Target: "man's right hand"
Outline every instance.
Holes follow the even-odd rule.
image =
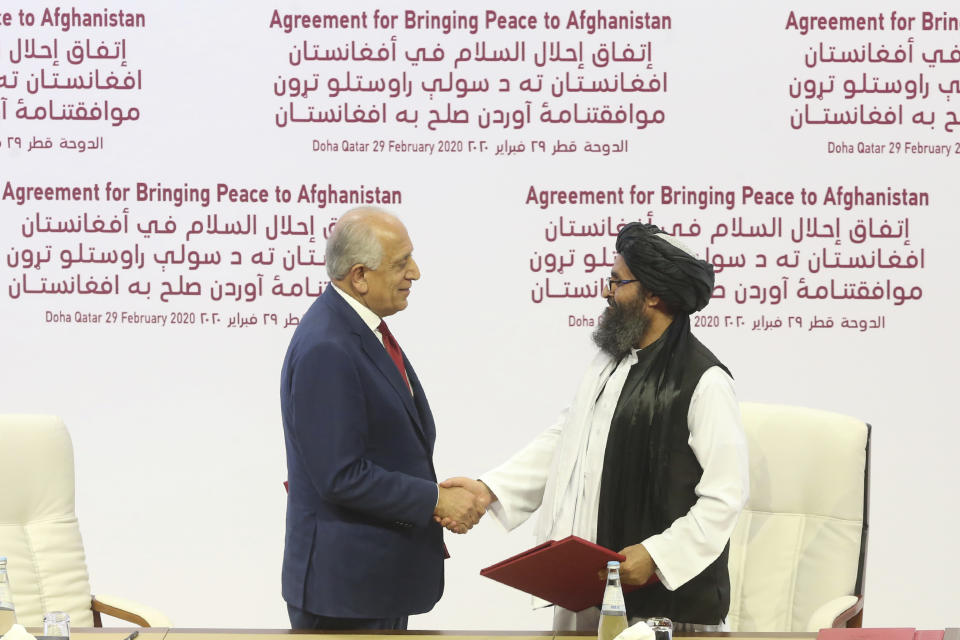
[[[452,477],[439,484],[440,491],[459,488],[469,491],[477,500],[484,512],[489,505],[497,499],[490,489],[481,481],[463,477]],[[453,517],[446,517],[435,514],[435,520],[446,528],[455,533],[465,533],[470,527]]]
[[[448,488],[455,487],[461,487],[466,489],[475,495],[481,502],[485,508],[498,499],[496,497],[486,484],[481,481],[465,477],[452,477],[440,483],[439,487],[444,487]]]
[[[465,533],[476,524],[485,513],[486,507],[482,500],[463,487],[453,486],[446,486],[442,483],[439,487],[439,499],[434,512],[434,518],[439,522],[455,533]]]

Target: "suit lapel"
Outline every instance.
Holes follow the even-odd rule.
[[[404,354],[404,361],[407,373],[413,392],[413,399],[418,413],[419,419],[416,423],[420,430],[429,451],[432,456],[436,433],[431,411],[425,393],[413,367]]]
[[[414,402],[414,398],[389,354],[373,332],[341,296],[337,291],[325,290],[323,296],[331,307],[338,312],[352,332],[359,338],[361,348],[364,352],[390,384],[410,416],[418,435],[428,450],[432,448],[428,439],[420,413]],[[410,364],[404,355],[404,361],[412,388],[417,395],[423,396],[422,390]],[[332,283],[327,289],[333,288]]]
[[[367,336],[360,332],[362,347],[381,373],[390,383],[414,421],[422,436],[422,427],[419,414],[414,403],[413,398],[397,367],[384,347],[369,328],[364,326]],[[408,377],[411,370],[408,366]]]

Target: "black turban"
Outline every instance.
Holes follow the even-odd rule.
[[[714,273],[712,264],[700,259],[661,236],[664,232],[657,225],[632,222],[623,227],[617,237],[616,250],[623,258],[633,275],[647,290],[663,299],[672,311],[689,315],[704,308],[711,298],[714,286]]]

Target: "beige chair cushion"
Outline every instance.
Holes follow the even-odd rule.
[[[75,512],[73,448],[70,437],[62,421],[54,416],[20,415],[0,415],[0,485],[3,495],[0,505],[0,555],[8,556],[8,570],[18,621],[25,626],[41,626],[43,612],[54,610],[68,611],[73,626],[88,627],[93,625],[90,587],[82,541]]]
[[[864,422],[837,414],[796,407],[745,403],[741,404],[750,457],[750,498],[732,535],[729,562],[731,582],[731,607],[728,619],[732,631],[806,631],[822,617],[813,614],[833,599],[854,594],[859,567],[864,508],[864,485],[868,428]]]

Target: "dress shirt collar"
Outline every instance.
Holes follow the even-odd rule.
[[[644,349],[640,348],[633,348],[626,354],[625,354],[621,360],[616,362],[613,367],[615,369],[622,364],[625,364],[631,366],[637,363],[639,359],[639,354]]]
[[[360,317],[362,321],[366,324],[382,343],[382,337],[378,330],[381,320],[379,316],[333,283],[331,283],[336,292],[343,297],[345,301],[349,304]]]

